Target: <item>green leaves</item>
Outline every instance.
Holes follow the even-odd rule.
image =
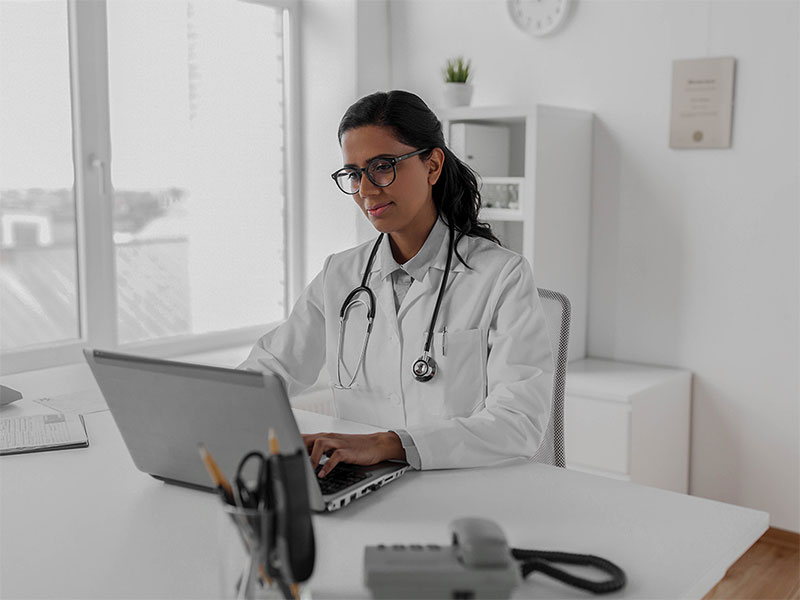
[[[443,71],[445,79],[445,82],[466,83],[471,75],[471,60],[465,61],[463,57],[460,56],[447,60],[446,66]]]

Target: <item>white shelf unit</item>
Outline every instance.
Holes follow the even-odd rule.
[[[688,492],[691,396],[691,373],[685,370],[598,359],[587,359],[569,363],[566,381],[564,426],[566,463],[568,468],[684,493]]]
[[[484,207],[480,218],[490,223],[503,245],[522,254],[531,262],[537,286],[562,292],[571,300],[572,310],[569,356],[572,361],[586,356],[586,329],[587,315],[593,113],[585,111],[544,105],[509,107],[464,107],[437,109],[449,147],[478,172],[484,186],[491,184],[518,184],[518,208]]]

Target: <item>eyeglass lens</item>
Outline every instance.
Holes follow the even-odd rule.
[[[385,187],[390,185],[394,181],[396,173],[394,165],[389,160],[378,158],[370,162],[367,166],[366,170],[367,176],[372,183],[379,187]],[[336,182],[342,191],[349,194],[354,194],[358,192],[360,188],[362,175],[360,169],[350,168],[344,168],[337,173],[336,178]]]

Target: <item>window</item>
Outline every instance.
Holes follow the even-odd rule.
[[[77,361],[83,346],[119,347],[161,356],[253,341],[268,323],[283,319],[301,278],[292,199],[298,189],[287,166],[296,150],[292,104],[291,57],[295,36],[292,8],[285,1],[199,0],[116,0],[105,2],[51,0],[34,3],[0,3],[0,78],[0,158],[1,280],[0,343],[3,373]]]
[[[35,3],[1,2],[0,7],[0,145],[0,325],[0,351],[32,346],[80,339],[77,266],[76,217],[73,179],[67,8],[66,3],[48,2]]]

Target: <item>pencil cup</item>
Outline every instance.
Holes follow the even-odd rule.
[[[287,597],[298,597],[303,600],[310,600],[311,596],[308,587],[301,583],[295,590],[280,583],[278,576],[270,577],[267,559],[270,549],[266,541],[270,539],[271,512],[254,509],[240,508],[229,505],[221,505],[219,513],[218,536],[217,546],[220,554],[220,567],[218,597],[225,599],[240,599],[255,600],[282,599]]]

